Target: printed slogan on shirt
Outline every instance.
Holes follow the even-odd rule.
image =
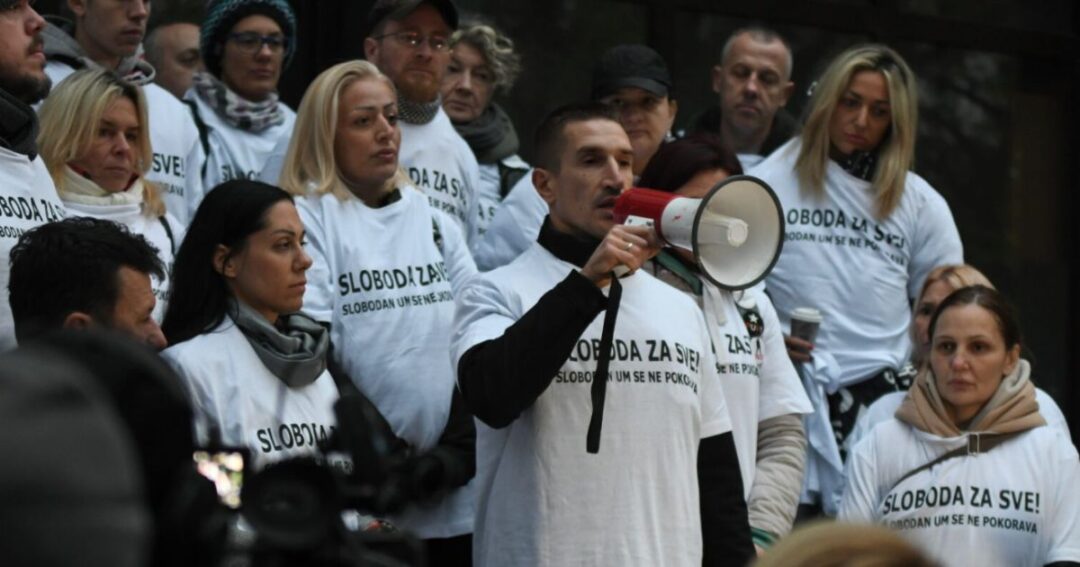
[[[935,486],[891,493],[885,499],[881,506],[884,524],[893,529],[902,530],[928,528],[949,525],[956,525],[1037,533],[1042,498],[1040,492],[1003,489],[997,490],[971,485],[955,485],[951,486]]]
[[[668,370],[613,370],[608,372],[608,382],[677,384],[688,387],[696,394],[698,390],[697,377],[700,373],[701,354],[697,350],[678,343],[660,339],[632,340],[615,339],[612,343],[610,354],[610,362],[638,362],[673,363],[683,365],[687,372]],[[600,339],[580,339],[574,346],[567,361],[572,363],[591,362],[598,360],[600,349]],[[572,370],[562,369],[556,373],[555,384],[590,384],[595,376],[595,372],[590,370]]]

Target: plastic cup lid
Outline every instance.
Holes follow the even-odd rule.
[[[813,323],[821,323],[823,316],[817,309],[809,307],[801,307],[794,309],[791,313],[791,318]]]

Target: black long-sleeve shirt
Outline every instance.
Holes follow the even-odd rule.
[[[594,284],[577,271],[572,271],[567,277],[539,299],[537,303],[499,337],[473,346],[459,359],[458,381],[466,406],[481,421],[494,428],[506,427],[528,409],[547,388],[569,356],[574,345],[596,316],[607,307],[607,299]],[[698,470],[704,551],[704,565],[742,565],[754,554],[739,466],[733,438],[730,432],[701,440],[698,454]],[[599,242],[584,242],[557,232],[545,221],[538,241],[557,257],[581,267],[588,259]]]

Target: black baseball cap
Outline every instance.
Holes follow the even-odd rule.
[[[659,53],[645,45],[635,44],[627,44],[614,47],[603,54],[594,69],[592,81],[592,98],[596,100],[612,94],[621,88],[630,87],[640,88],[658,96],[668,96],[672,86],[672,80],[666,63]]]
[[[456,30],[458,26],[458,12],[452,0],[377,0],[368,15],[367,24],[367,35],[371,35],[378,26],[388,20],[398,20],[403,19],[424,3],[430,4],[438,10],[446,23],[452,30]]]

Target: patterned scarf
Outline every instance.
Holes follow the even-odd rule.
[[[441,95],[432,102],[428,103],[421,103],[409,101],[399,97],[398,102],[399,115],[402,120],[407,123],[420,125],[430,123],[436,116],[441,106]]]
[[[835,160],[845,171],[854,176],[865,181],[872,181],[874,175],[876,171],[877,159],[878,157],[876,152],[855,151],[848,155]]]
[[[278,93],[271,93],[266,100],[258,102],[249,101],[232,91],[218,79],[209,73],[196,73],[193,78],[193,84],[196,94],[205,102],[226,122],[237,129],[254,133],[258,133],[284,122],[285,117],[278,103]]]

